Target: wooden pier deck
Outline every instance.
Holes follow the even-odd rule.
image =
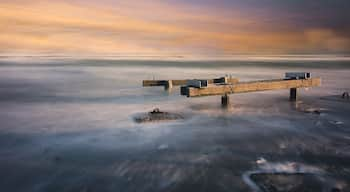
[[[308,79],[295,79],[287,80],[283,79],[267,80],[260,81],[244,82],[240,82],[232,84],[222,85],[216,85],[214,84],[207,87],[199,88],[185,86],[181,87],[181,95],[189,97],[211,96],[218,95],[225,95],[229,94],[242,93],[262,91],[272,90],[287,89],[291,89],[320,86],[321,82],[321,78],[310,78]]]

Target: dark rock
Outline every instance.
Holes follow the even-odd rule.
[[[318,108],[308,108],[303,111],[306,113],[310,113],[314,114],[319,115],[323,112],[320,111],[322,110]]]
[[[255,174],[251,176],[252,178],[260,188],[263,192],[297,192],[301,191],[308,192],[318,191],[322,191],[328,187],[314,175],[313,174],[295,173],[272,173],[270,174]]]
[[[165,112],[160,111],[159,108],[155,108],[153,111],[149,112],[146,114],[141,115],[134,118],[135,122],[140,123],[154,122],[161,121],[166,121],[184,119],[184,118],[182,115],[173,113]]]

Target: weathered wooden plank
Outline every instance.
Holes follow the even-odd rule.
[[[252,92],[272,90],[285,89],[295,88],[310,87],[318,86],[322,83],[320,78],[309,78],[311,79],[291,80],[285,80],[281,79],[273,80],[258,81],[250,82],[243,82],[237,83],[230,85],[213,85],[204,88],[184,87],[181,88],[181,94],[190,97],[208,96],[217,95],[221,95],[237,93],[241,93]]]
[[[143,80],[143,87],[158,86],[166,86],[168,81],[172,81],[172,85],[175,86],[182,86],[186,85],[188,80],[186,79],[182,80]],[[222,82],[222,78],[217,78],[219,79],[209,79],[208,82],[209,84],[218,83]],[[236,78],[228,78],[227,81],[227,83],[237,83],[239,80]]]

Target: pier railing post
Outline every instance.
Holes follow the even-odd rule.
[[[290,101],[297,101],[298,97],[297,88],[291,88],[290,91]]]
[[[228,95],[226,94],[222,96],[221,99],[221,104],[223,108],[228,108],[230,104],[230,99]]]
[[[164,86],[165,90],[169,91],[173,88],[173,84],[172,80],[168,80],[168,82],[167,80]]]

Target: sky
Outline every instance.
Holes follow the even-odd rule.
[[[344,0],[180,0],[47,0],[0,0],[0,55],[33,54],[72,55],[171,55],[175,56],[188,55],[202,56],[209,55],[215,56],[245,54],[350,54],[350,0]]]

